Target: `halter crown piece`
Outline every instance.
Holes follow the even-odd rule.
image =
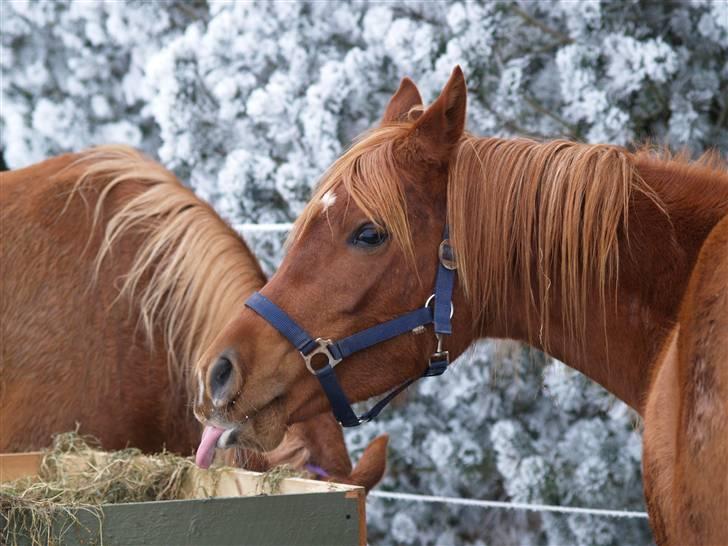
[[[283,310],[257,291],[244,304],[268,322],[300,352],[309,371],[317,377],[331,405],[334,416],[343,427],[358,426],[375,418],[393,398],[420,377],[441,375],[449,364],[449,352],[443,349],[443,337],[452,333],[451,321],[454,311],[452,296],[456,267],[455,257],[450,244],[447,224],[438,251],[439,261],[434,291],[423,307],[356,333],[338,341],[321,338],[314,339]],[[428,366],[422,376],[408,380],[397,386],[361,416],[357,416],[336,378],[334,367],[345,358],[357,352],[411,331],[420,332],[428,324],[433,324],[438,347],[429,359]],[[314,370],[312,359],[317,355],[322,355],[328,360],[324,366]]]

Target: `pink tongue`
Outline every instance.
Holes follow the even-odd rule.
[[[218,439],[219,439],[225,429],[209,425],[205,427],[202,436],[201,441],[196,453],[196,463],[199,467],[204,469],[209,468],[213,460]]]

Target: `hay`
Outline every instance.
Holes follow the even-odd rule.
[[[151,455],[143,454],[138,448],[111,452],[100,451],[98,440],[72,432],[55,436],[52,447],[44,454],[38,475],[0,484],[0,545],[16,545],[29,543],[33,546],[63,543],[63,538],[71,529],[83,530],[87,536],[95,536],[101,545],[103,518],[102,504],[172,500],[184,497],[185,487],[189,487],[190,472],[197,471],[193,460],[167,452]],[[279,493],[281,482],[289,477],[308,477],[307,473],[297,471],[286,465],[280,465],[263,473],[256,495],[273,495]],[[215,467],[209,470],[208,490],[201,491],[207,496],[213,494],[226,467]]]
[[[38,475],[0,484],[0,543],[15,545],[29,540],[32,545],[61,544],[64,535],[76,524],[91,532],[78,517],[87,512],[98,527],[98,536],[100,540],[103,520],[101,504],[167,500],[179,498],[188,473],[195,466],[191,460],[165,452],[153,456],[143,455],[138,449],[127,449],[115,452],[103,452],[98,449],[98,441],[71,432],[55,436],[52,448],[44,455]]]
[[[310,476],[308,473],[298,471],[285,464],[274,467],[263,473],[258,493],[262,495],[275,495],[280,493],[281,483],[288,478],[306,478]]]

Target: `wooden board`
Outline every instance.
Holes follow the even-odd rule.
[[[104,546],[212,545],[301,546],[341,546],[361,544],[357,505],[340,492],[253,497],[217,498],[202,500],[163,501],[151,503],[133,503],[103,506],[102,536]],[[63,546],[99,544],[99,521],[89,513],[77,512],[81,525],[74,525],[64,537]]]
[[[276,494],[260,495],[267,489],[262,474],[241,470],[231,469],[220,476],[214,491],[210,472],[197,469],[191,473],[190,483],[185,487],[187,500],[181,500],[103,505],[102,538],[99,534],[99,521],[94,515],[80,511],[75,514],[82,525],[74,525],[69,533],[65,535],[64,544],[84,546],[91,544],[141,546],[165,544],[186,545],[276,545],[297,546],[302,545],[341,546],[366,545],[365,495],[362,487],[294,478],[282,479]],[[37,473],[42,457],[40,453],[0,455],[0,482]],[[68,525],[68,519],[58,520],[57,525]]]
[[[23,477],[37,474],[42,460],[42,452],[31,452],[29,453],[5,454],[0,455],[0,482],[11,481]]]

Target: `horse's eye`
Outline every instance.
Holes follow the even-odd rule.
[[[366,248],[373,248],[382,245],[387,240],[388,236],[387,232],[383,229],[378,227],[371,223],[367,223],[359,227],[352,235],[351,242],[354,246],[358,246]]]

